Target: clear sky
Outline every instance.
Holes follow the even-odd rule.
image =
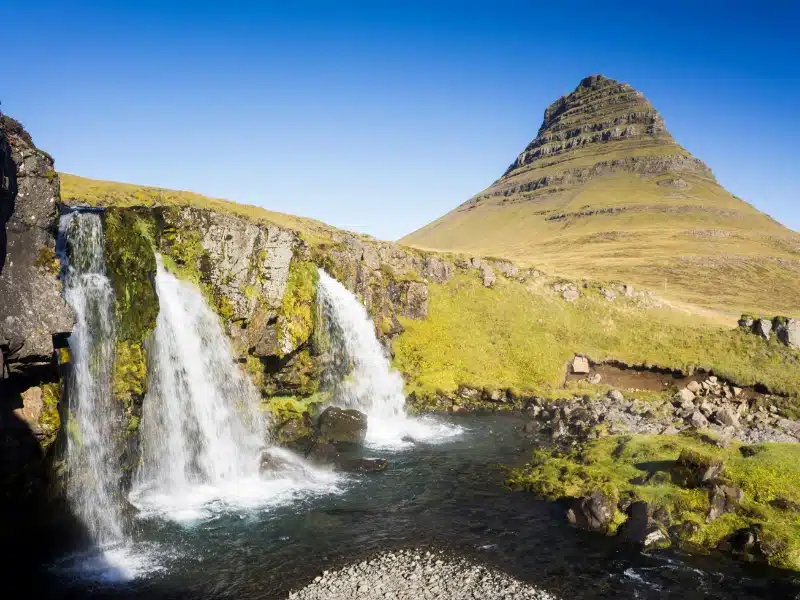
[[[444,213],[493,182],[536,134],[545,107],[589,74],[600,73],[633,84],[657,106],[676,140],[708,163],[724,186],[797,231],[800,226],[800,2],[716,2],[712,0],[622,3],[611,2],[393,1],[206,2],[3,0],[0,96],[5,111],[25,123],[38,145],[55,156],[59,170],[91,177],[190,190],[315,218],[386,239],[398,238]]]

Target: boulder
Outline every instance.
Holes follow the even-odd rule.
[[[720,516],[726,513],[733,512],[743,499],[744,495],[740,489],[734,486],[716,484],[711,487],[709,494],[710,507],[706,517],[706,522],[711,522]]]
[[[676,397],[681,403],[692,402],[695,398],[695,394],[691,391],[686,388],[683,388],[677,393]]]
[[[744,329],[751,330],[753,326],[755,321],[754,317],[749,315],[743,314],[738,321],[738,326]]]
[[[777,337],[782,343],[794,349],[800,349],[800,319],[791,318],[789,319],[776,319],[776,321],[774,329]]]
[[[716,411],[714,414],[714,420],[721,425],[727,426],[738,427],[739,425],[739,421],[737,413],[730,408],[726,407]]]
[[[599,291],[600,295],[604,297],[606,300],[611,301],[615,300],[617,298],[617,294],[613,290],[603,287],[601,287]]]
[[[575,302],[580,296],[579,292],[575,289],[567,289],[562,292],[562,297],[565,301],[570,302]]]
[[[620,538],[626,541],[636,544],[644,544],[649,522],[649,507],[647,502],[641,501],[637,501],[630,504],[626,511],[628,518],[620,528],[619,533]]]
[[[712,456],[688,450],[683,450],[680,454],[678,459],[672,469],[673,480],[680,485],[691,488],[703,486],[717,478],[722,472],[724,466],[722,461]]]
[[[654,524],[649,526],[645,535],[643,544],[645,548],[662,548],[667,547],[671,544],[669,538],[661,528]]]
[[[318,440],[325,443],[336,444],[348,444],[359,445],[363,444],[367,430],[367,416],[359,411],[352,409],[344,409],[337,407],[327,407],[318,418]]]
[[[600,383],[602,379],[602,376],[598,373],[593,373],[587,377],[587,382],[595,385]]]
[[[567,515],[569,522],[578,527],[588,530],[606,532],[611,521],[614,513],[614,508],[612,503],[607,496],[597,489],[590,495],[586,497],[575,499],[568,510]]]
[[[587,358],[583,356],[574,356],[572,363],[572,372],[575,374],[590,374],[590,367],[589,362]]]
[[[494,271],[488,264],[481,262],[479,266],[480,274],[484,287],[490,288],[495,284],[496,278]]]
[[[339,471],[348,472],[371,473],[381,472],[386,470],[388,466],[388,460],[385,458],[340,458],[335,463],[335,469]]]
[[[613,401],[618,402],[623,402],[624,400],[624,395],[618,390],[610,390],[607,395],[608,398]]]
[[[754,329],[755,333],[762,337],[763,339],[768,340],[770,339],[772,330],[772,321],[765,319],[758,319],[754,324]]]
[[[702,388],[702,386],[700,382],[696,381],[691,381],[686,385],[685,389],[694,394],[696,394],[700,392]]]

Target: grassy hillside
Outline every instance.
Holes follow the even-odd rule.
[[[772,390],[794,396],[793,404],[800,398],[800,352],[786,348],[774,340],[769,343],[754,335],[714,324],[703,318],[670,308],[644,308],[634,298],[620,298],[611,303],[599,295],[598,288],[581,289],[582,297],[573,303],[567,303],[544,282],[521,283],[500,278],[492,289],[485,288],[476,275],[461,275],[444,284],[429,286],[429,317],[425,321],[402,320],[406,331],[394,344],[396,366],[408,375],[409,389],[423,393],[452,392],[460,385],[492,389],[510,388],[516,391],[546,395],[563,386],[568,361],[577,353],[584,353],[596,361],[615,359],[629,364],[667,367],[689,372],[693,369],[708,370],[742,385],[764,384]]]
[[[300,232],[308,242],[313,244],[329,240],[335,228],[316,220],[268,210],[260,207],[209,197],[198,193],[91,179],[65,173],[59,173],[62,201],[66,203],[85,204],[99,207],[120,206],[188,205],[236,214],[258,221],[265,221]]]
[[[402,243],[429,250],[450,251],[506,258],[564,276],[625,280],[671,298],[736,314],[743,312],[800,315],[800,236],[721,188],[709,170],[670,138],[652,105],[626,85],[603,79],[584,85],[549,108],[538,136],[495,184],[443,217],[402,239]]]

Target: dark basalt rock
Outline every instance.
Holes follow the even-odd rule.
[[[620,538],[628,542],[636,544],[644,544],[648,532],[649,518],[649,507],[647,502],[641,501],[635,501],[627,509],[628,520],[621,526],[619,533]]]
[[[706,521],[710,522],[722,515],[734,511],[744,497],[743,493],[738,487],[719,484],[713,484],[709,492],[710,507],[706,517]]]
[[[607,496],[597,489],[587,497],[579,498],[574,500],[567,512],[567,517],[570,523],[578,527],[592,531],[606,532],[613,516],[614,509],[613,504]]]
[[[349,444],[359,446],[363,444],[367,430],[367,416],[357,410],[334,407],[329,407],[323,411],[319,418],[317,439],[323,442],[335,444]]]

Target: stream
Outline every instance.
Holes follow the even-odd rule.
[[[448,417],[463,433],[435,442],[368,453],[390,458],[388,471],[376,474],[331,476],[325,484],[279,494],[250,508],[220,502],[201,517],[180,520],[166,514],[140,517],[138,531],[127,547],[107,550],[106,560],[96,563],[76,555],[48,566],[37,580],[36,597],[67,598],[197,598],[278,599],[310,582],[316,575],[381,551],[411,548],[443,550],[497,568],[563,598],[794,598],[800,594],[799,581],[772,569],[738,564],[722,556],[696,557],[665,551],[643,554],[623,546],[614,539],[574,529],[567,524],[561,507],[538,500],[531,494],[504,490],[502,464],[519,464],[529,456],[531,442],[520,433],[521,418],[503,415]]]

